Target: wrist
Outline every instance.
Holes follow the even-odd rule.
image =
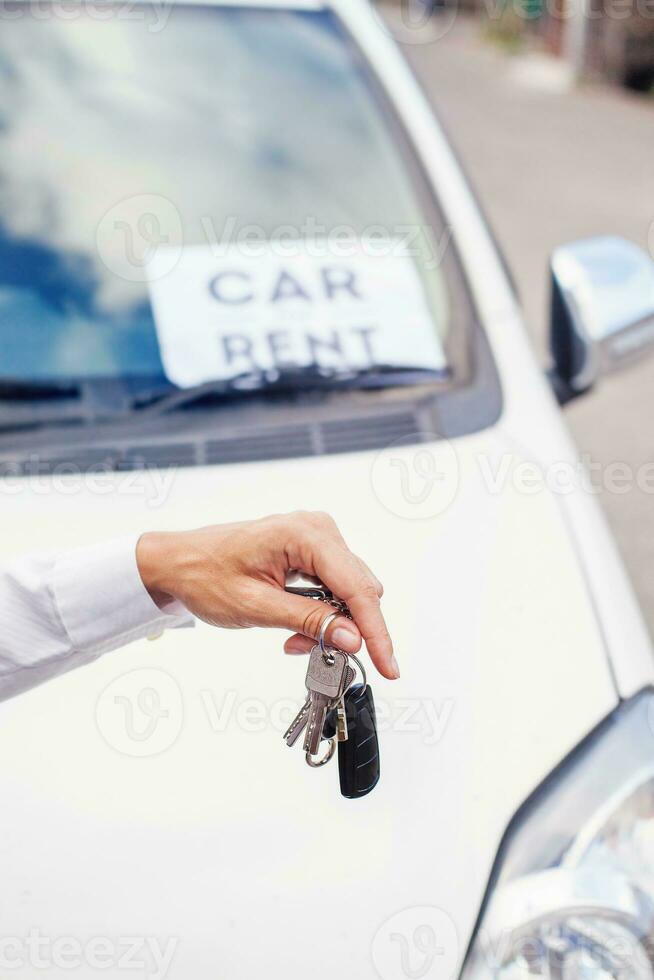
[[[136,560],[139,573],[144,586],[155,604],[161,609],[172,602],[175,597],[169,586],[170,572],[174,562],[174,542],[175,534],[162,532],[146,532],[139,538],[136,548]]]

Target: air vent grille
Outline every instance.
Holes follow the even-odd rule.
[[[191,442],[178,444],[155,443],[148,445],[141,445],[130,447],[121,453],[117,468],[125,470],[136,470],[150,468],[164,468],[193,465],[197,462],[195,445]]]
[[[322,427],[324,451],[328,453],[335,453],[371,449],[383,448],[397,441],[421,441],[421,432],[418,419],[414,413],[404,413],[394,415],[361,419],[326,422]]]
[[[240,438],[228,438],[221,440],[213,440],[206,443],[205,452],[205,463],[212,465],[240,462],[292,458],[313,455],[315,451],[311,434],[311,429],[307,426],[282,429],[272,429],[267,433],[259,433],[255,435],[247,435]]]
[[[60,447],[50,456],[36,449],[0,461],[0,476],[58,473],[85,473],[95,470],[133,470],[201,465],[215,465],[244,462],[297,458],[316,455],[382,449],[396,442],[422,442],[423,436],[418,416],[413,411],[385,415],[333,420],[320,424],[269,428],[238,436],[232,434],[206,441],[170,442],[159,440],[144,444],[85,448],[75,445],[68,454]]]
[[[55,473],[64,475],[116,469],[119,454],[117,450],[109,448],[97,449],[76,447],[70,454],[64,455],[61,451],[55,456],[49,456],[34,450],[25,457],[18,457],[14,459],[0,461],[0,476],[25,475],[42,475]]]

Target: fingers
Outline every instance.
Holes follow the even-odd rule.
[[[395,657],[392,643],[379,603],[379,597],[361,593],[351,596],[346,600],[353,617],[359,628],[365,641],[368,652],[374,664],[381,674],[389,679],[397,679],[400,675],[399,666]]]
[[[362,643],[359,630],[353,626],[352,621],[344,617],[338,617],[328,625],[325,636],[325,644],[352,653],[358,652]],[[307,654],[312,650],[316,643],[317,638],[311,638],[300,633],[296,633],[287,639],[284,645],[284,651],[288,654]],[[332,614],[328,606],[321,604],[323,611],[323,621]]]
[[[383,676],[393,679],[399,676],[399,669],[394,656],[392,642],[380,608],[380,598],[383,592],[383,586],[361,559],[350,551],[331,517],[324,514],[308,514],[298,523],[294,523],[296,551],[301,559],[300,568],[318,576],[335,594],[346,602],[364,639],[372,661]],[[295,632],[306,633],[302,628]]]
[[[310,653],[315,645],[315,641],[300,634],[295,633],[284,642],[284,652],[291,655],[306,654]]]
[[[382,584],[363,561],[350,551],[333,519],[328,514],[303,512],[284,516],[282,528],[284,552],[288,567],[297,568],[316,576],[336,595],[347,603],[356,625],[356,646],[352,642],[352,636],[347,635],[354,625],[347,620],[339,620],[328,629],[328,642],[348,652],[354,653],[359,649],[362,635],[372,661],[381,674],[390,679],[399,678],[399,668],[395,658],[391,639],[380,608],[380,599],[383,593]],[[316,638],[325,615],[325,607],[320,603],[300,597],[286,596],[291,602],[285,604],[287,622],[281,624],[301,635]],[[297,641],[293,637],[289,641],[291,649],[300,647]]]
[[[262,589],[260,598],[257,603],[261,625],[276,626],[290,630],[304,638],[311,649],[319,637],[322,625],[326,618],[333,614],[333,609],[319,601],[295,595],[267,586]],[[327,628],[325,639],[326,644],[343,650],[349,653],[355,653],[361,648],[362,642],[361,634],[355,623],[343,616],[338,616]],[[304,648],[295,652],[305,652]],[[287,643],[296,638],[292,636]]]
[[[362,567],[365,573],[367,573],[374,582],[376,587],[377,594],[381,600],[384,593],[384,588],[381,582],[374,574],[368,565],[358,556],[354,556],[358,561]]]
[[[315,639],[311,639],[306,636],[299,633],[295,633],[284,642],[284,653],[291,655],[304,655],[309,654],[315,645]],[[391,672],[386,672],[383,668],[379,671],[390,679],[397,679],[399,676],[399,667],[393,655],[391,658]],[[330,629],[328,626],[327,635],[327,645],[333,645],[352,653],[357,652],[358,648],[349,648],[341,642],[334,641],[333,634],[330,638]],[[377,661],[373,659],[373,663],[377,666]]]

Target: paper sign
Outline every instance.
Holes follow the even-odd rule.
[[[360,244],[345,258],[330,256],[326,247],[312,249],[309,242],[259,244],[257,255],[249,254],[237,245],[218,248],[207,245],[184,246],[172,271],[168,248],[160,246],[148,266],[151,299],[164,368],[169,380],[183,388],[216,379],[227,379],[248,372],[312,365],[337,369],[364,369],[379,364],[443,369],[447,364],[412,257],[402,253],[402,244],[389,241],[384,249],[375,241],[375,255],[367,254]]]

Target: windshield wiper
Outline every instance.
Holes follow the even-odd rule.
[[[316,365],[295,368],[275,369],[254,373],[245,373],[230,379],[214,380],[187,388],[165,389],[137,396],[131,404],[130,413],[138,412],[139,416],[159,415],[206,401],[213,401],[240,396],[250,396],[262,393],[309,391],[338,388],[351,389],[370,389],[446,382],[450,377],[449,369],[438,370],[416,366],[383,365],[363,369],[343,370],[323,369]]]
[[[35,380],[0,376],[0,433],[16,430],[37,428],[54,425],[92,424],[119,417],[124,410],[126,399],[122,393],[123,384],[117,385],[114,378],[107,382],[102,379],[68,380]]]
[[[10,377],[0,377],[0,433],[35,428],[45,425],[67,422],[79,416],[82,394],[81,386],[73,382],[41,381]]]
[[[342,379],[346,386],[357,388],[383,388],[397,386],[407,386],[439,383],[442,384],[451,381],[451,370],[447,367],[437,369],[414,366],[380,364],[351,373],[349,377],[343,374]]]
[[[81,385],[71,382],[62,382],[40,381],[18,378],[0,377],[0,401],[20,402],[25,401],[46,401],[70,399],[77,399],[81,397]]]

